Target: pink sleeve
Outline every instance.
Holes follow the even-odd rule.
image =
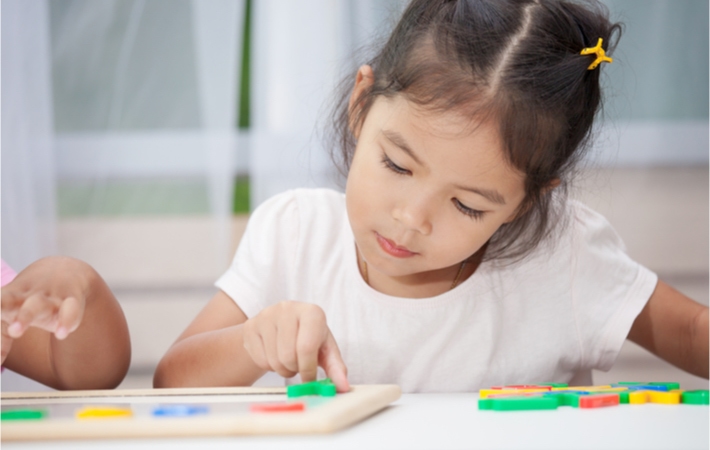
[[[15,277],[16,273],[10,266],[5,263],[5,261],[0,259],[1,264],[0,283],[1,286],[4,286],[11,282]]]
[[[5,263],[5,261],[0,259],[1,266],[0,279],[0,286],[4,286],[9,283],[15,278],[16,274],[14,270],[10,266]],[[4,371],[4,367],[0,367],[0,371]]]

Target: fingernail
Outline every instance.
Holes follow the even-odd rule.
[[[15,335],[19,335],[22,331],[22,327],[21,323],[17,322],[13,322],[8,329],[8,333],[12,336]]]
[[[56,339],[63,340],[68,334],[68,332],[66,328],[64,327],[60,327],[56,330],[55,335],[58,338]]]

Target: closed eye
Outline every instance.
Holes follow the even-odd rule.
[[[479,220],[483,217],[485,211],[476,210],[468,207],[462,204],[459,200],[454,198],[452,201],[458,210],[465,215],[472,218],[472,219]]]
[[[408,175],[412,173],[408,170],[403,168],[395,164],[387,155],[383,153],[382,158],[382,164],[388,169],[398,174],[403,175]]]

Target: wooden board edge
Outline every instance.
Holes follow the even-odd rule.
[[[175,388],[153,389],[128,389],[98,390],[49,391],[43,392],[14,392],[2,393],[0,401],[9,400],[52,400],[66,398],[78,398],[113,397],[170,396],[229,395],[251,395],[286,394],[286,387],[210,387],[208,388]]]
[[[389,405],[401,396],[401,389],[395,385],[354,385],[352,393],[357,395],[340,394],[335,401],[324,404],[313,410],[296,416],[285,414],[240,416],[236,421],[234,417],[213,417],[118,419],[101,422],[97,420],[96,425],[86,426],[86,422],[80,422],[70,419],[59,420],[52,422],[3,422],[0,426],[0,435],[2,442],[23,441],[108,439],[192,437],[252,435],[315,434],[331,433],[355,424]],[[247,393],[252,394],[251,389],[265,389],[252,387]],[[136,392],[145,392],[154,390],[140,390]],[[54,398],[66,398],[64,395]],[[240,393],[246,393],[240,388]]]

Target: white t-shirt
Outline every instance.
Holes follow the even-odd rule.
[[[578,202],[570,201],[568,207],[573,217],[553,247],[541,245],[522,261],[508,266],[484,261],[473,275],[452,290],[431,298],[411,299],[388,296],[371,288],[362,278],[357,267],[354,238],[346,212],[344,194],[325,189],[297,189],[273,197],[254,211],[230,268],[215,284],[231,297],[250,319],[264,308],[287,299],[318,304],[326,313],[327,321],[345,360],[350,384],[396,383],[406,392],[457,392],[474,391],[496,385],[529,384],[548,382],[591,383],[590,369],[610,369],[636,317],[640,313],[656,286],[656,275],[627,256],[622,241],[603,217]]]

